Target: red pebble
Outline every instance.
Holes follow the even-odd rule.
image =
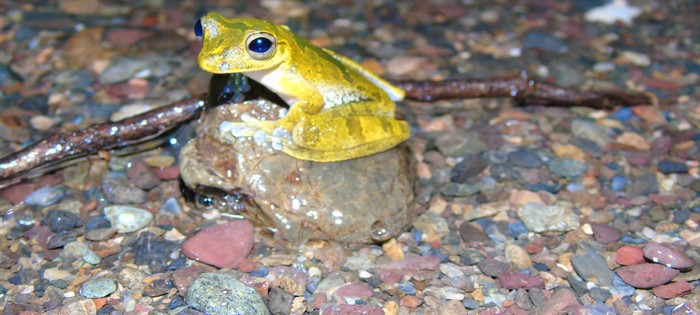
[[[153,171],[157,177],[163,180],[168,180],[177,179],[179,176],[179,166],[177,165],[173,165],[167,167],[154,169]]]
[[[592,228],[594,237],[596,241],[602,244],[609,244],[618,241],[621,237],[621,232],[615,228],[610,226],[606,224],[596,223],[591,223]]]
[[[645,263],[643,264],[633,265],[620,267],[615,271],[625,283],[635,288],[648,289],[656,287],[667,283],[676,276],[679,272],[678,270],[672,269],[660,264]]]
[[[682,252],[661,244],[654,242],[648,242],[643,249],[643,253],[646,258],[653,261],[667,266],[671,268],[682,269],[688,269],[693,267],[696,263],[694,259]]]
[[[653,289],[653,293],[657,296],[664,299],[669,299],[685,295],[691,293],[693,288],[688,282],[682,280],[680,281],[669,284],[656,287]]]
[[[382,308],[378,306],[370,305],[358,305],[340,304],[335,305],[323,306],[320,313],[326,315],[346,315],[350,314],[365,315],[383,315],[385,314]]]
[[[237,220],[205,228],[192,238],[185,242],[182,248],[183,255],[191,259],[196,260],[221,268],[227,268],[234,269],[238,267],[241,261],[245,259],[252,249],[254,241],[254,227],[248,220]]]
[[[642,249],[637,247],[629,246],[622,246],[617,250],[616,255],[616,263],[624,266],[629,265],[633,265],[640,264],[645,262]]]
[[[521,288],[526,289],[537,288],[544,289],[544,283],[541,279],[531,276],[525,274],[520,272],[512,271],[505,271],[498,276],[498,282],[501,287],[510,290],[519,289]]]

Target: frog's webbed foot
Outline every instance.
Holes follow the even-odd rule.
[[[220,125],[220,133],[225,134],[229,133],[236,138],[250,138],[258,145],[269,145],[276,150],[281,150],[286,145],[291,145],[292,141],[291,131],[289,131],[294,125],[288,126],[285,130],[284,126],[285,124],[280,121],[260,121],[252,119],[247,119],[243,122],[225,122]]]

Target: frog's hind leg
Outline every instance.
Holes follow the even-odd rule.
[[[281,150],[292,156],[300,159],[327,162],[347,160],[361,157],[389,150],[407,139],[410,135],[410,126],[404,121],[388,117],[366,116],[354,116],[338,117],[331,111],[316,115],[298,123],[294,127],[292,133],[292,143],[284,145]]]

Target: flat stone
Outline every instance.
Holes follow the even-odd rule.
[[[650,260],[667,266],[668,267],[678,269],[685,269],[692,268],[696,262],[690,257],[684,253],[655,242],[650,242],[642,248],[645,257]]]
[[[670,299],[681,296],[691,293],[693,288],[688,282],[684,281],[678,281],[670,284],[658,286],[653,289],[653,292],[655,295],[664,299]]]
[[[100,298],[105,297],[110,294],[117,290],[117,286],[115,280],[107,277],[101,277],[86,281],[82,286],[79,292],[80,295],[87,298]]]
[[[591,229],[592,227],[594,237],[596,241],[602,244],[608,244],[616,242],[622,237],[621,232],[615,228],[610,226],[606,224],[596,223],[591,223]]]
[[[636,265],[624,266],[617,269],[615,271],[623,281],[633,287],[643,289],[650,289],[667,283],[677,275],[678,275],[679,271],[659,264],[645,263]]]
[[[525,205],[522,209],[522,220],[529,230],[536,232],[559,231],[569,231],[577,228],[580,224],[578,215],[573,210],[573,206],[568,203],[559,203],[552,205],[548,205],[532,202]]]
[[[234,269],[238,267],[241,261],[245,259],[252,249],[254,241],[254,226],[248,221],[242,219],[212,226],[205,228],[196,235],[185,242],[182,248],[183,256],[196,260],[221,268],[229,268]]]

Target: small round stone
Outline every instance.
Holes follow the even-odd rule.
[[[212,315],[238,314],[263,315],[269,314],[267,307],[258,293],[252,288],[248,287],[228,274],[204,273],[194,280],[188,290],[186,300],[189,305],[196,309]]]
[[[134,232],[148,225],[153,219],[153,214],[143,209],[130,206],[120,205],[112,205],[114,206],[109,206],[104,209],[104,213],[111,224],[119,233],[129,233]]]
[[[49,211],[43,221],[45,225],[47,225],[52,232],[57,233],[71,230],[78,224],[79,220],[78,216],[68,211],[54,209]]]
[[[39,206],[46,206],[54,204],[62,199],[64,195],[63,189],[56,187],[44,187],[35,191],[29,195],[25,198],[24,202],[30,205]]]
[[[110,278],[104,277],[92,279],[85,282],[81,288],[79,292],[80,295],[87,298],[101,298],[106,296],[116,291],[117,287],[115,280]]]

